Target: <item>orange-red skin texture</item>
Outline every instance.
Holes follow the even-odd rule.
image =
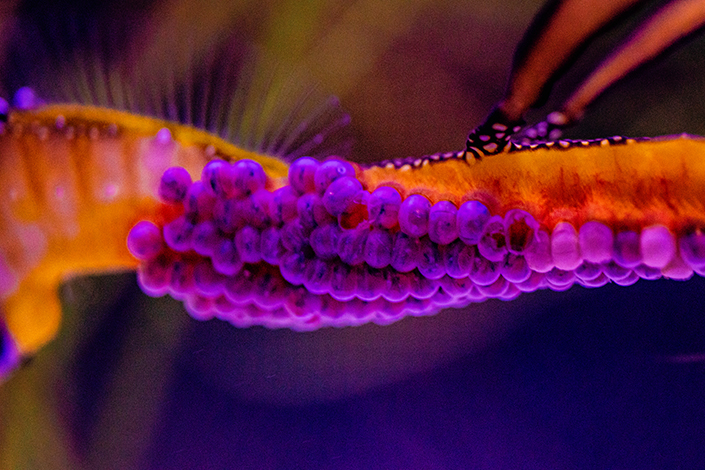
[[[577,227],[588,221],[600,221],[613,228],[638,230],[653,224],[663,224],[676,233],[705,224],[705,142],[703,138],[683,135],[646,140],[626,139],[624,143],[594,142],[590,145],[572,144],[568,149],[555,142],[550,148],[542,147],[488,157],[480,161],[453,159],[437,162],[426,160],[417,169],[410,165],[397,168],[391,165],[366,169],[360,179],[368,189],[390,184],[400,190],[403,198],[416,193],[425,195],[434,203],[440,200],[449,200],[459,206],[464,201],[475,199],[484,202],[494,214],[504,215],[509,209],[520,208],[526,210],[543,226],[551,231],[558,222],[565,221]]]

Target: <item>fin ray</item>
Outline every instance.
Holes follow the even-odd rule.
[[[149,29],[143,25],[133,23],[84,26],[72,21],[57,21],[51,30],[42,34],[37,25],[19,28],[23,36],[15,38],[13,51],[15,60],[4,78],[4,88],[14,90],[27,85],[32,86],[40,97],[50,103],[75,103],[109,108],[168,120],[192,126],[212,133],[246,149],[267,154],[291,161],[305,151],[316,157],[348,153],[350,146],[350,132],[344,127],[349,119],[336,100],[332,100],[301,70],[292,64],[280,64],[270,59],[265,51],[243,43],[234,34],[203,50],[196,50],[189,36],[178,39],[183,43],[178,56],[165,68],[156,71],[153,66],[143,70],[144,61],[139,56],[139,40],[125,42],[125,37],[136,29]],[[113,41],[112,37],[122,37],[124,41]]]

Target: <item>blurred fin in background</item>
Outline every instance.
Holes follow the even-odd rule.
[[[231,20],[238,10],[247,7],[246,2],[237,2],[237,8],[221,1],[215,8],[194,9],[181,2],[162,2],[146,13],[137,10],[117,15],[105,14],[89,17],[69,8],[54,8],[39,18],[26,18],[20,13],[8,50],[8,58],[1,89],[9,96],[22,86],[31,86],[39,98],[50,103],[74,103],[110,108],[163,119],[203,129],[243,148],[290,161],[304,155],[319,157],[349,154],[352,140],[348,129],[349,118],[335,97],[327,95],[302,67],[276,59],[262,47],[250,44]]]
[[[524,124],[523,117],[529,109],[543,106],[547,101],[553,85],[569,68],[595,38],[633,13],[644,0],[613,0],[596,3],[584,0],[551,0],[543,7],[525,34],[516,51],[507,89],[504,96],[483,124],[471,132],[466,143],[466,150],[478,156],[499,153],[511,139],[524,144],[558,140],[566,129],[581,119],[589,106],[606,90],[636,69],[650,62],[693,35],[705,25],[705,3],[700,0],[672,0],[650,12],[647,19],[635,26],[628,38],[616,47],[576,88],[557,110],[549,114],[545,120],[524,129],[521,133],[517,133]],[[481,138],[486,134],[492,137],[489,145]],[[496,125],[500,132],[495,136],[493,130]],[[509,136],[504,130],[508,128],[513,128]]]

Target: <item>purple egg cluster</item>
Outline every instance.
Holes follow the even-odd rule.
[[[458,307],[492,298],[511,300],[521,293],[541,289],[566,290],[575,283],[594,288],[611,281],[623,285],[664,276],[681,280],[705,271],[705,236],[696,231],[677,239],[666,226],[655,225],[638,232],[626,231],[615,233],[606,225],[592,220],[577,228],[566,222],[558,223],[549,233],[525,210],[512,209],[502,215],[494,214],[480,201],[467,201],[458,207],[450,201],[432,202],[418,193],[403,198],[396,189],[382,186],[367,192],[350,163],[334,159],[322,163],[304,156],[290,166],[288,184],[273,191],[267,190],[267,178],[260,164],[246,159],[232,163],[214,159],[204,168],[200,180],[194,182],[183,168],[169,168],[163,175],[158,193],[163,202],[178,208],[182,214],[160,227],[148,221],[139,222],[128,235],[128,248],[142,263],[138,272],[140,285],[149,295],[171,295],[184,301],[191,315],[200,319],[219,317],[241,327],[256,324],[305,330],[328,325],[341,326],[371,322],[388,323],[409,315],[428,315],[447,307]]]

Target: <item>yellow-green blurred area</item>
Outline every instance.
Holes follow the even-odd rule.
[[[546,291],[521,296],[513,302],[490,301],[426,318],[408,318],[392,325],[323,330],[307,333],[257,328],[240,330],[217,320],[200,323],[189,318],[178,301],[148,298],[139,292],[133,274],[68,279],[61,289],[65,317],[59,336],[0,387],[0,469],[107,468],[359,469],[380,468],[433,469],[496,468],[691,468],[705,461],[705,361],[705,304],[702,280],[640,282],[626,289],[612,284],[594,291],[576,287],[562,293]],[[158,76],[167,63],[180,59],[180,47],[205,51],[232,34],[260,49],[283,67],[301,67],[324,91],[336,95],[350,115],[354,146],[348,158],[363,162],[461,149],[467,132],[480,122],[503,93],[515,46],[543,2],[455,0],[262,1],[54,2],[15,0],[1,4],[0,38],[6,46],[37,18],[59,12],[78,12],[80,23],[125,17],[135,21],[129,41],[140,45],[135,62]],[[701,34],[608,91],[569,135],[574,137],[631,136],[682,133],[705,134],[705,38]],[[595,41],[555,89],[553,100],[529,119],[538,120],[560,102],[656,2],[647,2],[628,22]]]

